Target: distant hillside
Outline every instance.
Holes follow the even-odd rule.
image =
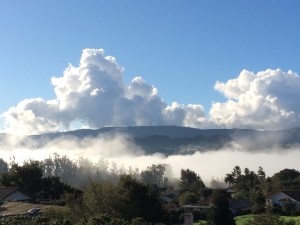
[[[170,154],[179,153],[183,154],[190,153],[197,151],[202,151],[217,150],[225,147],[229,147],[233,145],[238,146],[244,150],[258,151],[262,149],[285,148],[291,148],[292,146],[300,144],[300,128],[296,128],[287,130],[269,131],[260,131],[248,129],[199,129],[186,127],[170,126],[140,126],[136,127],[107,127],[94,130],[90,129],[83,129],[65,132],[51,133],[36,135],[31,135],[18,144],[26,147],[30,142],[30,147],[42,147],[50,141],[60,138],[75,138],[79,139],[88,138],[99,138],[107,136],[124,135],[134,141],[137,145],[141,147],[149,154],[159,152],[169,155]],[[6,134],[2,134],[0,137],[1,144],[5,144],[5,138],[10,136]]]

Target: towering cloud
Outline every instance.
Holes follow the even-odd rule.
[[[277,129],[295,127],[300,125],[300,78],[296,73],[289,71],[286,73],[278,69],[276,70],[269,70],[259,72],[256,74],[245,70],[241,72],[239,76],[235,79],[230,80],[225,83],[219,82],[215,83],[215,89],[223,93],[228,100],[227,102],[223,103],[218,102],[213,104],[210,113],[210,118],[212,122],[218,126],[225,127],[240,127],[260,129]]]
[[[279,129],[300,126],[300,77],[292,71],[284,72],[280,70],[268,70],[259,72],[255,74],[246,70],[242,71],[237,78],[223,82],[216,82],[215,89],[223,94],[227,98],[227,102],[219,102],[213,103],[208,115],[206,116],[202,105],[196,104],[183,105],[176,102],[167,105],[158,94],[158,90],[152,85],[146,83],[142,77],[135,77],[127,87],[123,80],[123,68],[118,65],[114,57],[104,55],[104,49],[84,49],[78,67],[69,65],[64,72],[62,77],[53,77],[51,81],[56,95],[56,99],[46,100],[40,98],[26,99],[2,114],[5,124],[6,131],[15,134],[32,134],[77,128],[81,126],[92,128],[97,128],[105,126],[167,125],[174,125],[204,128],[243,128],[266,129]]]
[[[135,77],[127,88],[124,83],[122,75],[124,69],[118,65],[115,58],[111,56],[104,56],[104,50],[100,49],[84,49],[81,58],[79,66],[76,67],[69,65],[64,72],[62,77],[53,77],[51,80],[57,98],[48,101],[40,98],[23,100],[15,107],[13,107],[3,114],[7,131],[16,134],[32,134],[69,129],[75,124],[87,127],[96,128],[104,126],[153,125],[169,124],[178,125],[201,125],[201,121],[204,121],[204,111],[202,105],[191,105],[185,106],[174,103],[170,106],[163,102],[155,87],[146,83],[141,77]]]

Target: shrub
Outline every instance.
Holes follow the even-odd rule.
[[[300,216],[300,209],[295,209],[297,210],[294,210],[291,212],[291,216]]]
[[[259,214],[261,215],[256,215],[252,220],[248,220],[245,224],[246,225],[295,225],[295,221],[285,221],[282,219],[280,219],[280,216],[272,214]]]

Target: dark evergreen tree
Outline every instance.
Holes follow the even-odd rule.
[[[23,189],[28,192],[33,194],[38,193],[41,189],[42,182],[41,184],[43,174],[40,165],[41,164],[37,161],[28,161],[30,162],[26,162],[23,166],[19,166],[17,163],[13,163],[10,168],[8,172],[2,174],[0,178],[0,180],[1,186],[10,187],[18,187]]]
[[[254,196],[253,200],[253,204],[252,211],[254,214],[257,214],[265,212],[265,208],[266,200],[262,192],[261,191],[257,191]]]
[[[8,170],[8,165],[6,161],[4,161],[1,157],[0,160],[0,174],[3,173],[7,172]]]
[[[294,169],[284,169],[279,172],[274,174],[271,180],[272,184],[272,189],[275,190],[282,189],[299,190],[300,188],[300,172]]]
[[[205,188],[205,185],[200,176],[193,171],[189,169],[184,170],[183,168],[181,171],[181,173],[180,180],[178,185],[180,192],[189,191],[191,191],[197,194],[198,194],[202,188]]]
[[[109,215],[110,217],[123,219],[127,221],[130,221],[135,218],[141,218],[146,221],[155,222],[162,222],[165,218],[165,214],[157,187],[146,185],[136,180],[128,175],[122,175],[116,184],[107,181],[93,182],[88,186],[84,192],[83,201],[82,205],[78,208],[76,204],[71,206],[71,211],[74,212],[73,217],[75,221],[84,218],[88,218],[100,216],[103,214]]]
[[[223,190],[219,189],[218,191],[218,189],[213,192],[212,197],[212,203],[213,207],[208,215],[208,224],[211,225],[235,225],[235,221],[231,212],[229,208],[229,197],[227,192]]]
[[[165,217],[165,213],[163,209],[159,194],[158,189],[154,186],[145,185],[137,181],[128,175],[122,175],[119,180],[117,184],[117,200],[118,202],[117,209],[122,218],[129,220],[140,217],[147,221],[154,222],[162,222]]]
[[[162,164],[158,164],[158,165],[153,164],[153,165],[146,167],[148,168],[140,173],[142,183],[147,184],[154,184],[158,186],[159,187],[166,187],[168,183],[168,180],[166,176],[165,175],[166,165]]]
[[[196,194],[192,192],[186,192],[182,193],[179,197],[179,204],[180,206],[192,204],[197,203],[199,200],[199,196]]]

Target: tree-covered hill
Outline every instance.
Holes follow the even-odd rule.
[[[98,129],[83,129],[65,132],[49,133],[27,136],[23,138],[16,138],[11,134],[0,134],[0,146],[10,146],[13,139],[13,144],[18,147],[41,148],[45,146],[50,142],[57,140],[68,139],[73,139],[80,140],[85,139],[113,137],[120,135],[131,141],[144,150],[146,154],[151,154],[156,152],[163,153],[167,155],[176,154],[185,154],[200,151],[218,150],[224,147],[230,147],[231,145],[238,146],[244,150],[253,151],[257,151],[276,148],[286,149],[291,148],[300,144],[300,128],[288,129],[289,130],[262,131],[247,129],[199,129],[186,127],[170,126],[138,126],[136,127],[106,127]]]

